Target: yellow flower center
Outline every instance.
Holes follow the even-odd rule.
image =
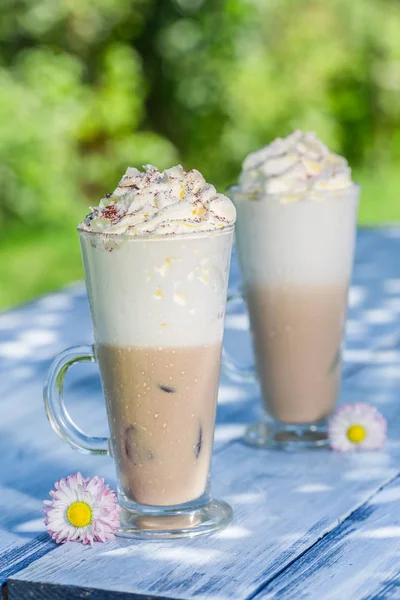
[[[364,427],[360,425],[353,425],[348,428],[347,432],[347,436],[349,440],[353,443],[357,443],[356,444],[361,442],[365,439],[366,435],[366,431]]]
[[[85,502],[77,501],[70,505],[67,511],[67,517],[70,523],[75,527],[85,527],[91,523],[92,515],[92,511],[89,505]]]

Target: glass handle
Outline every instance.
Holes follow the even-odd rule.
[[[256,374],[254,366],[246,367],[241,365],[229,354],[223,346],[222,357],[222,371],[227,377],[233,381],[243,383],[255,383],[257,380]],[[243,295],[238,290],[228,294],[227,305],[227,315],[229,313],[230,308],[239,304],[244,304]]]
[[[77,346],[65,350],[58,355],[53,362],[49,370],[43,393],[46,413],[52,427],[62,440],[81,452],[91,454],[110,454],[109,447],[108,438],[104,437],[92,437],[87,435],[74,423],[69,414],[64,403],[63,390],[64,380],[68,370],[73,364],[84,362],[96,362],[94,351],[92,346]]]

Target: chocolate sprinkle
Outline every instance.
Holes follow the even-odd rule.
[[[118,222],[120,218],[120,212],[118,207],[116,203],[115,202],[110,204],[102,210],[102,216],[113,223],[113,224]]]
[[[159,384],[159,389],[167,393],[175,393],[176,391],[176,389],[172,387],[161,384]]]
[[[195,458],[198,459],[202,448],[203,438],[203,432],[202,427],[203,426],[199,425],[199,429],[197,442],[194,448],[195,452]]]

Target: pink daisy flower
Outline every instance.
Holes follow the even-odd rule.
[[[91,478],[84,478],[79,472],[75,475],[71,475],[55,483],[55,489],[50,491],[51,500],[45,500],[43,511],[45,515],[44,522],[51,538],[58,543],[64,543],[68,541],[81,542],[86,545],[95,542],[105,542],[114,538],[114,533],[119,525],[119,509],[115,492],[104,483],[104,479],[97,476]]]
[[[358,403],[353,405],[349,404],[344,405],[338,409],[330,419],[328,429],[331,449],[344,452],[354,450],[376,450],[381,448],[386,438],[387,424],[383,417],[376,408],[364,403]]]

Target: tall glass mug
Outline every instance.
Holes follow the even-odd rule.
[[[228,524],[231,518],[231,509],[225,502],[214,500],[210,497],[209,475],[212,452],[228,279],[233,231],[232,227],[216,231],[183,235],[137,237],[79,231],[95,340],[94,346],[74,347],[60,354],[51,366],[44,392],[46,411],[51,424],[61,438],[80,451],[95,454],[109,454],[114,458],[118,477],[118,498],[122,509],[119,535],[149,537],[193,536],[218,529]],[[76,362],[98,362],[106,401],[111,439],[86,436],[72,421],[64,404],[62,386],[68,368]]]
[[[312,192],[313,196],[300,199],[288,196],[249,197],[238,187],[231,188],[230,195],[237,209],[236,237],[238,254],[243,278],[243,293],[248,309],[256,361],[256,371],[243,369],[224,351],[224,369],[232,378],[247,381],[258,379],[261,385],[264,418],[247,430],[246,441],[257,447],[271,447],[294,449],[323,446],[327,443],[326,420],[333,411],[339,392],[341,377],[341,348],[346,317],[348,292],[353,262],[359,189],[355,184],[344,190]]]

